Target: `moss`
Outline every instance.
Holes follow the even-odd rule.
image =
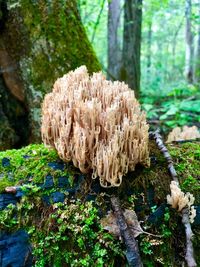
[[[200,205],[200,163],[199,165],[200,159],[200,143],[185,143],[180,146],[174,145],[169,146],[170,152],[173,157],[175,164],[175,165],[181,186],[184,192],[191,192],[195,197],[195,201],[196,205]]]
[[[56,183],[57,179],[56,178],[60,176],[68,176],[72,186],[74,174],[78,172],[75,168],[69,164],[63,165],[63,170],[55,170],[50,167],[47,163],[54,162],[60,162],[57,152],[53,149],[48,148],[43,145],[30,145],[18,150],[9,150],[0,153],[0,193],[4,190],[6,186],[18,185],[29,182],[36,183],[43,183],[47,175],[51,175]]]
[[[171,267],[180,266],[184,260],[185,238],[185,234],[180,215],[173,209],[166,209],[164,217],[162,214],[161,205],[166,205],[166,196],[171,192],[169,187],[171,179],[167,169],[167,164],[161,153],[156,147],[153,141],[150,145],[151,167],[145,169],[140,167],[136,168],[135,172],[129,173],[123,182],[120,188],[114,190],[120,197],[120,199],[123,199],[123,205],[127,208],[131,206],[128,203],[129,195],[130,193],[134,194],[135,202],[135,209],[139,218],[139,220],[144,221],[143,227],[149,232],[162,237],[155,237],[143,235],[139,237],[140,250],[142,255],[144,266],[162,266]],[[200,152],[200,143],[198,142],[175,145],[168,145],[169,152],[172,156],[179,180],[183,191],[192,193],[195,197],[195,206],[200,204],[200,185],[199,181],[200,173],[200,166],[199,162]],[[194,231],[196,234],[194,238],[196,260],[198,267],[200,264],[200,258],[198,257],[199,245],[199,226],[195,226]],[[149,223],[147,219],[157,209],[157,216],[161,216],[155,225]]]
[[[109,194],[118,194],[124,208],[132,209],[134,205],[143,229],[157,236],[141,234],[138,238],[141,253],[144,266],[180,266],[184,262],[185,236],[184,228],[181,222],[181,216],[173,209],[166,205],[166,196],[169,192],[169,186],[171,179],[167,171],[166,163],[161,154],[151,142],[150,147],[152,160],[151,167],[146,169],[139,167],[125,178],[121,187],[112,189],[107,189],[98,195],[95,204],[84,202],[84,195],[87,195],[94,182],[86,178],[81,191],[78,195],[81,199],[77,201],[66,199],[64,204],[45,205],[42,200],[42,196],[53,193],[52,189],[42,190],[33,184],[25,185],[26,194],[16,208],[12,206],[3,212],[0,219],[2,229],[16,230],[20,227],[24,227],[29,232],[34,249],[36,266],[43,266],[48,263],[57,266],[91,266],[114,266],[118,258],[124,266],[123,245],[101,229],[98,214],[104,215],[110,209]],[[0,166],[0,173],[4,175],[2,189],[6,186],[6,180],[10,184],[24,183],[29,176],[37,183],[43,182],[47,174],[51,173],[55,180],[62,174],[73,176],[78,171],[69,164],[65,164],[65,169],[61,172],[55,171],[48,167],[49,162],[60,162],[56,152],[41,145],[31,145],[19,150],[11,150],[0,153],[0,161],[4,166]],[[199,186],[199,173],[200,169],[199,160],[200,143],[188,143],[177,145],[169,145],[168,147],[174,159],[183,190],[193,193],[196,197],[195,204],[199,204]],[[200,265],[200,259],[198,255],[200,230],[198,226],[194,226],[194,241],[197,264]],[[164,211],[157,224],[147,219],[159,208],[164,204]],[[93,256],[94,262],[90,261],[88,254]],[[152,187],[154,192],[152,196],[150,195]],[[18,216],[13,216],[17,212]]]
[[[55,0],[51,1],[44,0],[38,1],[20,0],[19,4],[9,9],[9,15],[5,31],[3,36],[3,40],[10,54],[16,62],[23,62],[24,59],[27,59],[27,64],[26,69],[22,69],[22,71],[27,73],[22,75],[26,77],[28,73],[28,80],[34,88],[40,91],[48,92],[57,78],[70,71],[82,65],[86,65],[90,72],[99,71],[101,67],[97,59],[93,49],[89,41],[79,15],[76,1]],[[15,46],[17,42],[19,45]],[[19,72],[20,77],[20,69]]]
[[[71,201],[66,199],[64,203],[59,203],[47,206],[42,201],[41,194],[41,190],[36,187],[32,187],[26,195],[17,206],[11,205],[0,214],[0,228],[8,231],[15,230],[22,228],[28,232],[33,249],[34,261],[34,266],[38,267],[51,266],[59,267],[62,266],[70,266],[79,267],[84,266],[88,267],[93,266],[101,267],[106,266],[115,266],[116,262],[120,263],[124,262],[124,249],[122,243],[117,240],[111,235],[102,229],[99,220],[98,211],[93,202]]]
[[[16,30],[16,34],[12,34],[11,43],[14,49],[13,53],[17,60],[29,57],[28,64],[28,68],[22,71],[28,72],[29,78],[34,88],[34,89],[45,92],[49,91],[56,79],[69,71],[85,64],[90,72],[99,71],[101,67],[90,44],[80,19],[75,1],[54,0],[49,2],[45,0],[39,1],[35,1],[21,0],[19,8],[11,10],[10,26],[16,23],[20,28]],[[12,14],[16,13],[18,11],[18,21],[14,20]],[[15,44],[20,40],[20,48],[16,50]]]
[[[42,142],[39,131],[40,127],[40,109],[42,100],[44,95],[51,90],[56,79],[62,76],[66,73],[82,65],[86,65],[90,73],[98,71],[102,68],[88,39],[80,18],[77,7],[77,1],[56,0],[50,1],[45,0],[37,1],[21,0],[14,6],[12,0],[7,1],[9,7],[8,14],[8,19],[6,22],[5,28],[0,37],[0,47],[9,52],[10,60],[10,65],[16,66],[15,72],[20,81],[24,87],[25,99],[26,113],[29,120],[28,126],[24,129],[19,127],[16,129],[21,129],[26,135],[28,127],[30,129],[29,142],[36,143]],[[23,136],[19,136],[21,145],[27,144],[24,140]]]
[[[174,165],[177,172],[181,187],[186,192],[190,192],[195,195],[197,205],[200,204],[200,183],[199,179],[200,175],[200,166],[199,162],[200,158],[200,142],[195,142],[193,143],[188,143],[177,145],[168,145],[169,151],[174,161]],[[166,196],[170,191],[169,184],[170,186],[171,178],[167,169],[167,165],[166,161],[159,150],[156,148],[155,144],[151,142],[150,145],[150,155],[152,160],[150,168],[139,168],[135,170],[137,171],[129,174],[128,183],[131,183],[131,186],[137,189],[142,188],[147,190],[151,184],[155,191],[156,199],[157,203],[161,203],[165,200]],[[123,186],[119,190],[123,192],[128,185],[125,178],[125,181]]]

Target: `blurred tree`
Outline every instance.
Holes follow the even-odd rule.
[[[99,26],[100,21],[104,8],[105,2],[107,1],[103,0],[102,1],[100,7],[101,7],[96,21],[94,25],[93,33],[92,34],[91,43],[95,42],[94,41],[95,35],[97,30],[98,24]]]
[[[186,18],[185,33],[186,46],[185,53],[185,75],[188,82],[188,83],[192,84],[193,82],[193,56],[194,52],[193,41],[194,38],[193,37],[191,21],[192,19],[192,0],[186,0],[185,3],[185,16]]]
[[[121,59],[121,55],[118,32],[120,24],[120,16],[121,12],[120,5],[120,0],[112,0],[108,2],[108,31],[107,35],[108,41],[108,60],[107,75],[109,79],[114,80],[118,80],[119,78],[119,74]]]
[[[198,18],[198,26],[197,41],[196,53],[195,60],[195,82],[198,84],[200,84],[200,0],[198,0],[198,7],[199,11]]]
[[[124,7],[124,28],[123,43],[122,62],[122,66],[120,72],[120,79],[124,81],[128,84],[130,88],[134,90],[136,97],[139,97],[140,87],[140,62],[141,40],[141,35],[142,13],[142,0],[126,0]]]
[[[147,77],[147,82],[149,82],[151,73],[151,53],[152,37],[152,21],[149,21],[148,25],[148,29],[147,44],[147,75],[146,73]]]
[[[0,84],[0,150],[5,148],[21,146],[29,142],[40,142],[40,114],[41,102],[45,93],[51,90],[55,80],[70,70],[82,65],[86,65],[90,72],[101,70],[101,67],[93,51],[82,24],[77,7],[77,0],[54,0],[50,1],[46,0],[35,1],[23,0],[0,0],[0,25],[1,29],[0,40],[0,65],[1,69]]]

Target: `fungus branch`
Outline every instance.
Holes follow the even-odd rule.
[[[190,221],[192,222],[196,214],[194,208],[190,206],[193,204],[194,200],[193,196],[189,193],[185,194],[181,191],[176,171],[174,167],[172,158],[169,153],[168,150],[164,144],[161,135],[159,134],[159,130],[150,133],[150,138],[155,140],[156,144],[161,152],[163,153],[163,155],[167,161],[168,165],[168,169],[171,176],[173,180],[170,185],[171,191],[171,196],[168,196],[168,204],[169,202],[172,206],[172,207],[176,208],[181,212],[182,218],[182,222],[185,228],[186,238],[186,250],[185,259],[187,263],[188,267],[195,267],[197,266],[196,262],[194,258],[194,253],[192,241],[193,233],[191,227]]]

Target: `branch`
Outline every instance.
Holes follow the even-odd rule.
[[[140,256],[137,242],[132,234],[131,230],[130,229],[125,220],[122,210],[120,206],[120,202],[118,198],[113,196],[111,199],[112,208],[116,217],[117,223],[119,227],[121,236],[125,243],[127,249],[126,253],[126,257],[129,265],[131,267],[143,267],[143,265]]]
[[[197,266],[196,262],[194,258],[194,251],[192,241],[193,234],[189,218],[189,210],[188,208],[184,208],[181,212],[182,216],[182,222],[185,228],[186,238],[186,252],[185,259],[187,263],[188,267],[195,267]],[[168,164],[168,169],[171,176],[173,180],[177,182],[179,186],[179,182],[177,176],[176,171],[174,167],[172,158],[163,142],[161,135],[159,134],[159,130],[154,131],[156,132],[150,132],[149,137],[150,135],[150,138],[155,140],[156,144],[161,152],[162,152]]]
[[[163,142],[161,135],[159,134],[159,130],[154,131],[156,132],[150,132],[149,137],[150,135],[150,138],[155,140],[156,144],[157,145],[159,150],[163,153],[163,155],[166,160],[168,164],[168,170],[173,180],[179,183],[177,176],[177,175],[176,171],[174,167],[172,158]]]
[[[103,11],[105,3],[105,0],[103,0],[102,5],[101,3],[101,8],[97,18],[97,20],[95,24],[94,29],[91,40],[91,43],[93,43],[95,36],[97,28],[97,26],[98,26],[100,21],[101,15]]]

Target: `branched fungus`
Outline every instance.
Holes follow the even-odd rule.
[[[52,93],[46,95],[43,103],[42,112],[42,138],[45,144],[50,145],[56,148],[61,158],[66,161],[70,161],[84,173],[86,173],[92,170],[92,177],[95,178],[99,177],[102,187],[117,186],[121,185],[122,177],[129,171],[133,171],[137,162],[145,165],[149,165],[148,138],[148,125],[146,121],[145,113],[140,110],[140,106],[134,95],[134,91],[128,88],[128,86],[122,82],[115,82],[107,81],[102,73],[95,73],[90,77],[85,66],[84,66],[72,71],[55,82]]]
[[[197,127],[195,126],[190,127],[186,126],[184,126],[182,130],[180,127],[178,127],[174,128],[169,134],[167,139],[167,143],[170,143],[174,141],[190,140],[200,138],[200,134]]]
[[[194,197],[191,193],[187,192],[185,195],[185,193],[181,191],[180,187],[179,187],[177,182],[173,181],[170,183],[171,195],[167,195],[167,201],[172,207],[173,208],[177,209],[180,213],[186,206],[189,210],[189,218],[191,223],[193,223],[196,215],[196,211],[193,206],[195,198]]]

